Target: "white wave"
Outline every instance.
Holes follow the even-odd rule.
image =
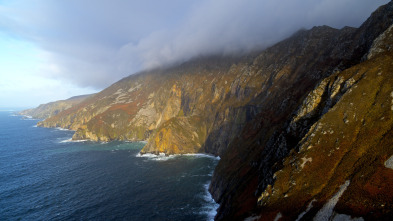
[[[170,159],[172,159],[178,156],[176,155],[165,155],[165,153],[159,153],[158,155],[149,153],[143,154],[138,153],[136,156],[137,157],[144,157],[151,160],[160,161],[166,161]]]
[[[191,156],[199,158],[201,157],[214,159],[219,160],[220,160],[220,157],[219,156],[215,156],[210,154],[202,153],[193,153],[189,154],[178,154],[181,156]]]
[[[32,127],[37,128],[38,126],[37,125],[33,125]]]
[[[160,161],[164,161],[178,157],[187,156],[189,156],[199,158],[209,158],[217,160],[220,160],[220,157],[208,154],[199,153],[189,154],[177,154],[167,155],[164,153],[155,154],[149,153],[143,154],[139,153],[135,156],[138,157],[144,157],[153,160]]]
[[[54,129],[62,131],[71,131],[71,130],[64,128],[59,127],[55,127]]]
[[[137,141],[133,140],[125,140],[122,142],[127,143],[138,143],[147,144],[147,141],[143,140],[135,140]]]
[[[65,143],[74,142],[76,143],[81,142],[85,142],[89,140],[72,140],[72,138],[68,138],[70,139],[63,140],[58,143]]]
[[[33,120],[36,121],[41,119],[36,119],[31,116],[27,115],[18,115],[22,117],[21,120]]]
[[[72,138],[68,138],[70,139],[63,140],[58,143],[65,143],[72,142]]]
[[[20,119],[25,120],[41,120],[39,119],[33,118],[32,116],[28,115],[19,115],[15,114],[17,115],[13,114],[15,115],[10,115],[12,116],[16,115],[14,116],[21,116],[22,118]]]
[[[204,193],[203,198],[205,205],[205,207],[204,205],[200,214],[203,214],[207,216],[207,220],[211,220],[213,221],[215,216],[217,213],[217,209],[219,208],[219,204],[215,202],[210,193],[208,190],[210,183],[210,181],[204,185],[205,192]]]
[[[73,140],[70,142],[77,142],[75,143],[82,142],[86,142],[90,140],[84,139],[82,140]]]

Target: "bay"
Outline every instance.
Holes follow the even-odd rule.
[[[70,142],[73,131],[35,127],[38,120],[15,115],[10,112],[0,112],[0,220],[209,220],[213,219],[217,206],[211,198],[207,190],[214,168],[219,160],[215,157],[204,155],[189,155],[165,157],[161,156],[139,156],[138,153],[145,143],[137,142],[122,142],[118,141],[105,143],[93,142]]]

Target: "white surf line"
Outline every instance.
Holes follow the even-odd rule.
[[[204,184],[204,186],[205,192],[203,197],[206,205],[202,208],[205,210],[200,213],[207,215],[207,220],[212,221],[214,221],[214,217],[215,217],[217,213],[217,209],[219,208],[219,204],[215,202],[210,193],[208,190],[209,186],[211,181],[207,182],[209,183]]]
[[[72,140],[72,138],[68,138],[70,139],[63,140],[58,143],[76,143],[90,141],[88,140]]]
[[[220,160],[220,157],[219,156],[215,156],[210,154],[202,153],[192,153],[188,154],[176,154],[174,155],[185,156],[189,156],[200,157],[204,157],[213,159]]]
[[[72,130],[64,128],[59,127],[55,127],[52,129],[63,131],[75,131],[73,130]]]
[[[160,161],[164,161],[175,158],[177,156],[175,155],[170,155],[168,156],[164,154],[166,153],[159,153],[158,155],[150,153],[142,154],[139,153],[135,156],[138,157],[143,157],[151,160]]]
[[[220,158],[218,155],[217,157],[213,155],[201,153],[187,154],[175,154],[167,155],[164,153],[155,154],[151,153],[147,153],[143,154],[139,153],[135,156],[138,157],[144,157],[153,160],[160,161],[164,161],[175,158],[176,157],[186,156],[190,156],[200,158],[204,157],[207,158],[215,159],[216,160],[220,160]]]

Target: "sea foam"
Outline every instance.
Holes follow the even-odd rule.
[[[62,131],[72,131],[72,130],[64,128],[59,127],[55,127],[54,129]]]
[[[191,154],[179,154],[179,156],[190,156],[200,158],[209,158],[217,160],[220,160],[220,157],[219,156],[215,156],[210,154],[202,153],[193,153]]]
[[[203,199],[206,205],[203,207],[203,211],[199,213],[207,216],[207,220],[212,221],[213,221],[215,216],[217,213],[217,209],[219,208],[219,204],[215,202],[210,193],[208,190],[210,183],[210,181],[204,185],[205,193],[204,191]]]
[[[40,119],[36,119],[31,116],[25,115],[20,115],[22,116],[21,120],[32,120],[36,121]]]
[[[213,155],[200,153],[188,154],[177,154],[167,155],[164,153],[155,154],[149,153],[143,154],[139,153],[135,156],[138,157],[144,157],[151,160],[160,161],[164,161],[176,158],[177,157],[186,157],[205,158],[209,158],[217,160],[220,160],[220,158],[218,155],[217,157]]]
[[[89,140],[72,140],[72,138],[68,138],[68,139],[63,140],[58,143],[65,143],[74,142],[76,143],[81,142],[85,142]]]
[[[149,153],[143,154],[138,153],[136,156],[137,157],[142,157],[146,158],[150,160],[161,161],[166,161],[170,159],[172,159],[176,157],[176,155],[168,155],[168,156],[163,153],[159,153],[158,155]]]

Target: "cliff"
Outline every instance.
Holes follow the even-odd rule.
[[[220,205],[216,220],[273,220],[278,217],[285,219],[346,218],[344,214],[371,219],[391,217],[392,205],[390,186],[393,179],[390,147],[393,105],[391,88],[393,3],[391,2],[375,11],[359,28],[345,27],[341,29],[322,26],[300,31],[287,39],[265,50],[239,56],[208,56],[196,58],[182,64],[142,72],[123,79],[104,90],[65,110],[39,123],[40,126],[65,128],[75,130],[74,139],[89,139],[97,141],[122,140],[148,140],[141,153],[157,153],[174,154],[203,152],[221,156],[221,160],[215,170],[209,189],[213,197]]]
[[[392,207],[388,198],[390,190],[388,186],[382,183],[390,183],[391,173],[384,165],[385,160],[390,157],[387,132],[391,125],[388,115],[392,112],[388,90],[391,66],[391,25],[393,21],[393,2],[389,4],[380,8],[359,28],[353,32],[348,45],[344,50],[353,49],[353,54],[349,56],[347,68],[341,68],[327,75],[323,78],[306,93],[297,93],[302,88],[309,87],[304,84],[292,84],[290,91],[283,93],[283,97],[275,96],[261,113],[246,126],[239,137],[230,145],[216,168],[210,188],[212,195],[221,204],[216,219],[223,220],[231,219],[272,220],[280,217],[285,220],[321,218],[322,214],[328,219],[349,217],[342,214],[371,219],[386,219],[391,216]],[[332,212],[327,215],[323,212],[329,205]],[[344,194],[337,205],[332,202]],[[300,102],[293,105],[285,100],[289,98],[293,102]],[[304,95],[297,99],[296,94]],[[358,176],[364,181],[359,183]],[[388,197],[381,197],[384,193]]]
[[[46,104],[42,104],[35,108],[24,110],[18,113],[21,115],[32,116],[33,118],[40,119],[45,119],[54,116],[63,111],[70,108],[75,105],[80,103],[84,100],[91,95],[79,95],[81,96],[77,96],[69,98],[69,99],[52,102]]]
[[[370,220],[391,218],[393,214],[392,206],[393,200],[393,171],[390,163],[393,152],[391,147],[393,131],[393,80],[391,70],[393,70],[393,53],[387,53],[377,54],[373,53],[370,59],[346,70],[325,78],[309,95],[289,125],[288,130],[296,128],[298,123],[305,119],[318,118],[302,139],[283,161],[282,165],[278,165],[273,176],[274,182],[265,188],[264,192],[258,195],[259,213],[260,217],[270,217],[275,216],[279,213],[284,217],[295,219],[301,216],[307,219],[315,216],[318,220],[322,216],[336,218],[348,214],[354,217],[362,217]],[[325,211],[326,206],[333,200],[336,204],[329,213]],[[391,43],[392,25],[388,32],[383,35],[390,35],[388,39]],[[334,196],[341,191],[340,198],[334,199]]]
[[[352,56],[354,49],[347,51],[336,49],[350,47],[353,28],[335,29],[323,25],[307,31],[301,31],[290,38],[264,51],[243,56],[210,56],[198,58],[173,67],[148,71],[127,77],[81,103],[39,123],[40,126],[59,127],[76,130],[73,139],[89,139],[98,141],[121,140],[149,140],[142,153],[148,152],[172,154],[177,153],[204,152],[221,155],[229,145],[233,138],[240,133],[244,126],[262,110],[267,97],[278,97],[282,94],[288,94],[288,84],[303,84],[308,86],[298,91],[300,97],[309,90],[323,77],[342,67],[346,67],[353,60],[345,59]],[[288,102],[292,102],[288,97]]]
[[[53,127],[61,127],[76,130],[73,139],[89,139],[102,141],[115,140],[144,140],[149,139],[148,145],[144,148],[143,152],[162,152],[167,154],[197,152],[204,152],[204,145],[207,135],[218,126],[213,125],[213,121],[217,114],[222,117],[221,113],[226,113],[226,117],[239,121],[234,123],[233,130],[238,131],[244,120],[246,111],[237,110],[243,108],[244,104],[248,102],[261,86],[261,82],[248,83],[252,78],[241,70],[247,66],[249,57],[226,57],[212,56],[196,59],[178,66],[165,69],[159,69],[141,73],[125,78],[99,93],[79,104],[39,123],[40,126]]]

